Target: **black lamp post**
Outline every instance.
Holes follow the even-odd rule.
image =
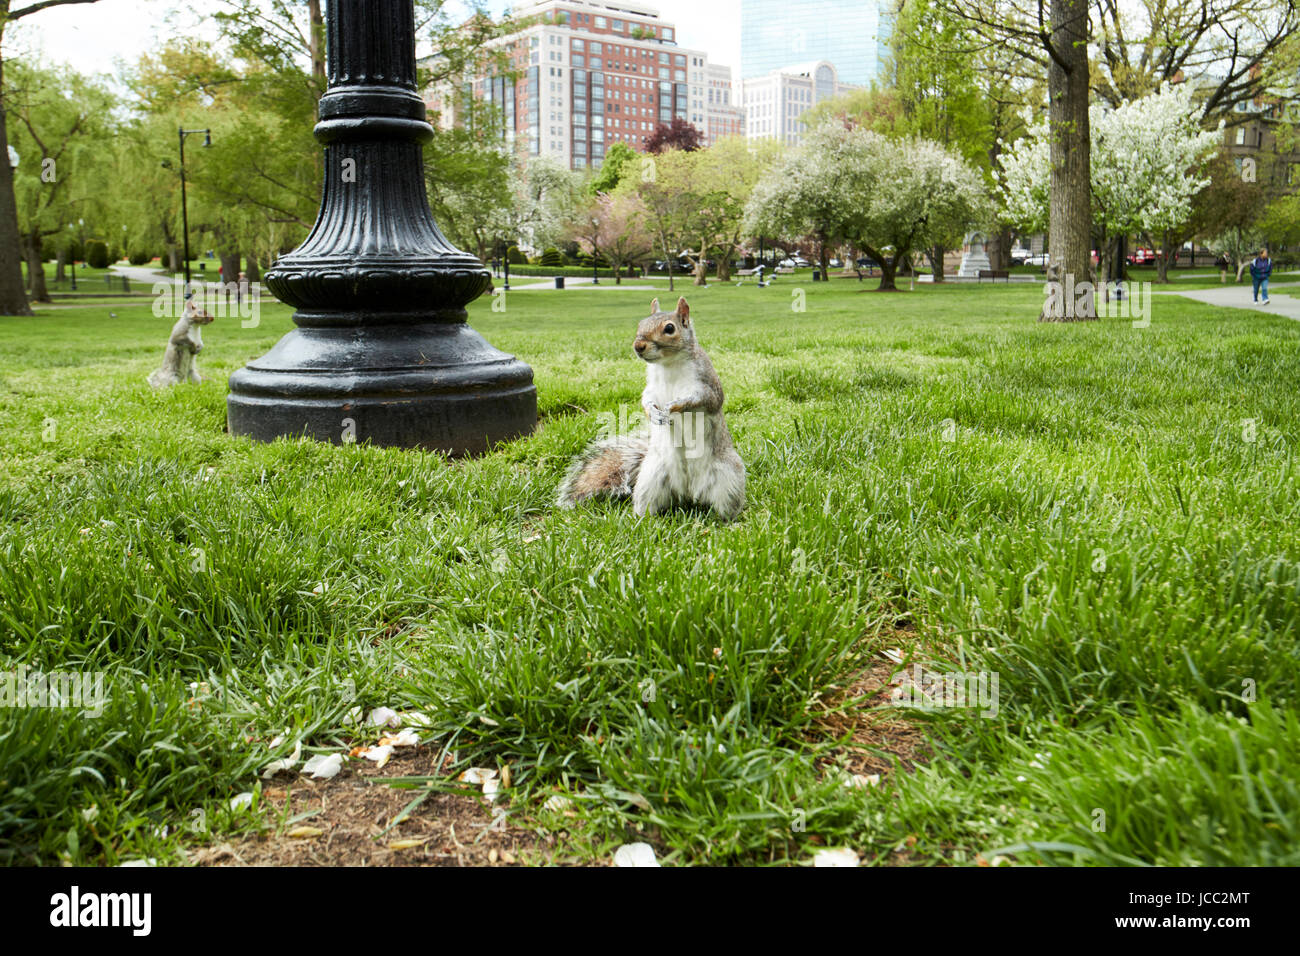
[[[491,274],[478,259],[451,246],[435,225],[426,198],[421,147],[433,136],[425,105],[416,88],[414,0],[329,0],[326,19],[329,88],[321,99],[315,135],[325,148],[325,184],[317,223],[299,249],[278,259],[265,274],[265,285],[277,298],[296,307],[294,329],[262,357],[230,376],[229,433],[261,440],[301,436],[337,443],[352,441],[470,455],[530,432],[536,425],[536,392],[530,367],[490,345],[468,326],[465,306],[490,288]]]
[[[592,254],[593,262],[593,285],[599,285],[598,270],[598,250],[593,242]],[[598,230],[599,226],[598,220],[592,219],[593,231]]]
[[[188,221],[184,147],[186,136],[201,133],[205,134],[204,147],[211,147],[211,140],[210,129],[201,129],[187,130],[183,128],[178,128],[179,142],[180,176],[182,191],[183,244],[184,264],[183,262],[184,287],[187,293],[190,288],[190,252],[188,240]]]

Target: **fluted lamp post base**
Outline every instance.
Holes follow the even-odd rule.
[[[325,146],[325,184],[318,221],[301,247],[276,261],[265,275],[267,289],[294,307],[297,326],[267,353],[230,377],[228,403],[229,432],[262,441],[303,436],[321,441],[429,449],[455,455],[476,454],[531,432],[536,424],[536,394],[529,366],[492,346],[467,325],[465,306],[491,287],[491,275],[479,260],[450,246],[433,221],[425,191],[421,147],[433,134],[416,87],[413,0],[329,0],[326,15],[330,88],[322,99],[315,135]]]

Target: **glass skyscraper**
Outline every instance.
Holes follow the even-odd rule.
[[[742,22],[741,77],[745,79],[761,76],[785,67],[817,61],[827,61],[835,66],[841,83],[866,86],[877,78],[888,51],[889,18],[881,12],[879,0],[742,0]]]

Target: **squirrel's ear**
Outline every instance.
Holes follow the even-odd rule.
[[[657,297],[652,301],[651,308],[651,314],[659,313],[659,301]]]
[[[686,299],[682,296],[677,304],[676,309],[676,314],[683,325],[689,326],[690,322],[690,313],[689,306]]]

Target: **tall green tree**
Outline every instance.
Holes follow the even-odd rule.
[[[50,302],[40,256],[45,236],[66,236],[65,225],[73,219],[90,220],[106,240],[116,243],[121,237],[104,232],[92,213],[105,185],[104,146],[111,138],[108,126],[115,100],[105,88],[67,68],[38,68],[15,62],[9,65],[7,105],[10,144],[22,155],[40,159],[40,163],[28,162],[15,169],[14,191],[20,237],[26,256],[32,301]]]
[[[22,272],[22,243],[20,239],[14,185],[14,171],[4,155],[0,155],[0,315],[33,315],[24,290]],[[36,0],[15,7],[12,0],[0,0],[0,145],[8,147],[8,123],[3,51],[3,40],[6,27],[12,22],[18,21],[49,8],[63,5],[94,3],[98,0]],[[27,162],[35,161],[39,157],[29,157]]]

